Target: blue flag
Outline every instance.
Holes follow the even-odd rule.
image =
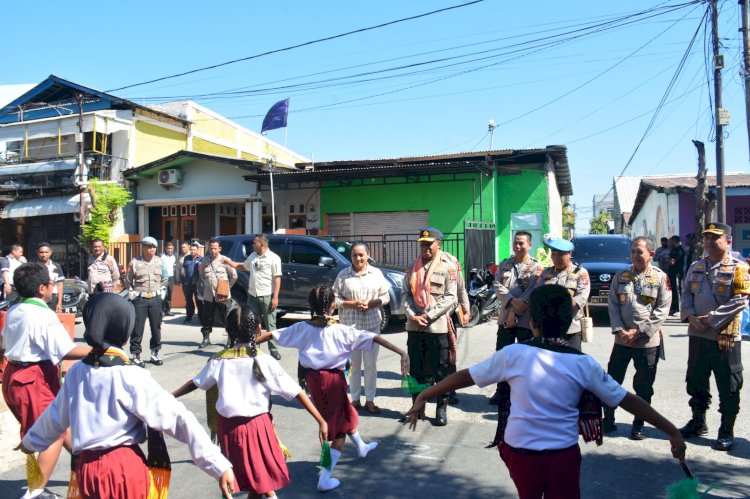
[[[272,106],[266,115],[262,124],[261,133],[275,129],[287,127],[287,120],[289,105],[289,98],[278,102]]]

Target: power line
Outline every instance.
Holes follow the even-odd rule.
[[[183,72],[125,86],[106,91],[112,92],[126,89],[175,78],[204,71],[258,58],[269,55],[283,52],[340,38],[405,22],[456,9],[465,7],[483,2],[485,0],[474,0],[469,2],[435,10],[428,12],[387,22],[334,35],[298,44],[253,55]]]

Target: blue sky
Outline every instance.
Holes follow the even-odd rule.
[[[626,175],[695,173],[696,155],[691,138],[706,142],[709,171],[715,171],[713,133],[706,68],[707,33],[702,27],[691,50],[689,45],[706,7],[700,3],[647,19],[634,16],[632,24],[592,33],[590,26],[658,6],[678,5],[680,0],[609,2],[583,0],[522,2],[489,1],[353,35],[178,78],[112,92],[145,104],[188,97],[258,132],[264,115],[273,102],[290,97],[289,129],[268,132],[272,138],[317,161],[425,155],[489,149],[488,120],[497,121],[492,148],[535,148],[557,143],[568,146],[579,232],[587,230],[592,195],[606,192],[635,151],[686,52],[685,62],[664,105],[627,169]],[[4,40],[16,40],[22,51],[7,43],[0,84],[36,83],[51,73],[104,91],[131,84],[273,50],[462,3],[461,1],[387,2],[267,2],[225,1],[214,5],[203,2],[75,2],[76,11],[40,16],[40,12],[60,12],[58,2],[4,2]],[[748,149],[736,0],[721,3],[720,30],[725,59],[723,107],[731,109],[731,125],[724,130],[726,171],[747,171]],[[240,89],[246,93],[230,98],[214,94]],[[563,33],[575,31],[582,36],[565,42]]]

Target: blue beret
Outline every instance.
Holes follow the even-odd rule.
[[[548,247],[554,250],[562,252],[571,252],[575,249],[573,243],[565,239],[551,239],[546,243]]]

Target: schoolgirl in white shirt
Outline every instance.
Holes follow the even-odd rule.
[[[135,325],[135,309],[125,298],[111,292],[93,295],[84,309],[85,339],[93,348],[89,355],[69,369],[65,383],[55,399],[21,440],[25,452],[45,450],[70,426],[72,441],[72,453],[77,457],[76,476],[80,494],[84,499],[147,497],[152,483],[145,457],[139,445],[146,440],[147,428],[162,432],[188,445],[194,463],[205,472],[219,481],[221,492],[230,497],[234,478],[231,465],[212,442],[194,415],[159,385],[147,371],[132,364],[122,349]]]
[[[409,359],[405,352],[376,334],[340,324],[331,318],[336,307],[333,289],[329,286],[317,286],[312,289],[308,298],[312,314],[312,320],[297,323],[289,327],[264,333],[258,337],[258,343],[273,337],[282,346],[297,348],[299,352],[299,362],[306,370],[306,384],[313,402],[328,424],[328,439],[331,443],[331,469],[322,468],[317,487],[319,491],[333,490],[341,483],[331,476],[349,434],[356,446],[361,459],[377,446],[377,442],[365,443],[357,431],[358,414],[349,400],[347,384],[343,371],[352,350],[369,350],[376,343],[400,355],[402,374],[409,373]]]
[[[212,357],[198,375],[172,393],[178,397],[200,388],[206,391],[218,386],[218,397],[215,408],[218,413],[217,432],[220,446],[233,465],[237,481],[236,490],[247,491],[266,497],[278,497],[275,491],[286,487],[290,482],[289,472],[270,417],[271,395],[279,395],[288,401],[296,397],[319,424],[319,437],[322,443],[327,437],[327,424],[300,386],[284,371],[278,361],[258,351],[255,338],[260,329],[258,318],[249,308],[238,307],[230,310],[226,322],[227,332],[234,347],[225,349]]]

